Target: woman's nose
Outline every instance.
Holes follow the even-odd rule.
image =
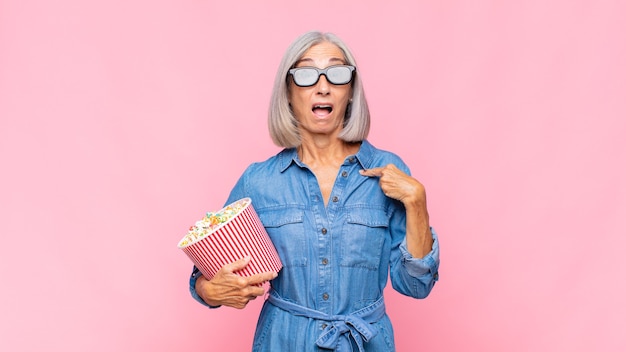
[[[325,75],[321,75],[316,85],[317,91],[318,89],[318,94],[322,94],[325,95],[329,93],[330,91],[330,84],[327,79]]]

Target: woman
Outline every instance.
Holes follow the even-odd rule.
[[[212,280],[207,280],[194,268],[190,282],[191,294],[203,304],[213,307],[224,305],[242,309],[252,299],[265,294],[264,289],[257,284],[270,280],[270,293],[261,311],[254,339],[253,351],[319,351],[326,349],[341,351],[395,351],[393,329],[384,308],[383,293],[389,274],[395,290],[410,297],[425,298],[438,278],[439,253],[437,237],[429,225],[424,186],[409,175],[409,169],[396,154],[376,149],[366,139],[369,129],[369,113],[354,57],[340,39],[330,33],[309,32],[301,36],[288,48],[277,73],[269,114],[269,130],[274,143],[286,148],[266,161],[250,165],[232,190],[227,204],[244,197],[250,197],[259,216],[278,251],[284,266],[280,273],[264,273],[245,278],[233,274],[247,265],[248,257],[224,266]]]

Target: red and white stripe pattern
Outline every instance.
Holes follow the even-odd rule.
[[[249,199],[247,199],[248,203],[242,210],[227,222],[197,242],[185,247],[181,248],[198,268],[207,279],[211,279],[223,265],[239,260],[246,256],[251,256],[251,260],[247,267],[237,272],[240,275],[245,277],[264,272],[271,271],[277,272],[283,267],[276,250]]]

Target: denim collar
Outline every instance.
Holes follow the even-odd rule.
[[[350,158],[355,157],[363,169],[368,169],[371,165],[375,149],[367,140],[363,140],[358,152],[354,155],[348,156],[344,162],[345,163],[350,163]],[[288,148],[281,151],[278,156],[279,160],[279,165],[281,173],[294,164],[302,168],[307,167],[299,158],[296,148]]]

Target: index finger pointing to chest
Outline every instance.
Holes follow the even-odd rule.
[[[378,177],[382,176],[382,172],[383,168],[381,167],[376,167],[378,168],[364,169],[359,171],[361,175],[369,177]]]

